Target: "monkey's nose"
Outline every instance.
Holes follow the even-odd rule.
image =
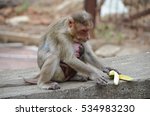
[[[82,32],[87,33],[88,31],[88,29],[83,29]]]

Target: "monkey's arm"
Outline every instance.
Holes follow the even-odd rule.
[[[84,73],[85,74],[89,76],[92,72],[94,72],[96,71],[92,68],[88,66],[88,65],[81,61],[77,58],[74,56],[72,58],[68,59],[67,58],[63,61],[78,72]]]
[[[103,70],[105,66],[104,65],[95,54],[92,49],[88,42],[84,43],[85,52],[84,55],[85,62],[86,62],[96,67],[101,70]]]
[[[87,41],[84,45],[85,49],[85,53],[84,57],[85,61],[96,67],[105,73],[110,74],[108,73],[112,70],[116,70],[115,71],[120,74],[120,72],[116,69],[110,67],[106,67],[99,59],[95,54],[92,49],[88,42]]]
[[[60,51],[59,56],[60,56],[60,60],[64,62],[74,69],[78,72],[81,72],[89,76],[91,73],[95,71],[93,68],[91,68],[83,62],[81,61],[77,58],[76,57],[74,54],[73,44],[71,40],[70,42],[69,38],[67,41],[66,37],[67,39],[68,37],[60,33],[59,34],[59,41],[60,43],[58,47],[60,48],[58,48],[59,50],[57,51]]]
[[[74,49],[73,51],[72,43],[68,41],[61,41],[61,45],[62,45],[64,46],[60,46],[60,57],[61,55],[60,60],[61,60],[67,64],[71,67],[78,72],[80,72],[86,75],[92,80],[96,81],[98,84],[102,85],[106,85],[107,82],[100,71],[97,69],[86,64],[77,58],[76,57],[74,54]],[[63,37],[62,35],[61,37]]]
[[[101,85],[106,85],[107,84],[107,80],[106,80],[101,72],[95,68],[88,65],[81,61],[77,58],[74,56],[70,59],[66,59],[63,61],[78,72],[80,72],[88,76],[89,76],[90,79],[95,81],[97,83]]]

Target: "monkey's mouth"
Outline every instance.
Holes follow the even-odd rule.
[[[77,32],[78,34],[77,35],[77,39],[76,37],[77,41],[84,42],[85,42],[89,40],[89,30],[87,29],[83,29]]]
[[[80,35],[85,37],[88,36],[89,32],[89,30],[81,30],[80,33]]]

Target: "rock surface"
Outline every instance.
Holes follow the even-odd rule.
[[[110,45],[112,44],[108,45],[110,44],[106,45],[108,44],[104,45],[97,50],[96,49],[96,53],[95,51],[96,55],[104,57],[107,57],[114,56],[120,51],[121,47],[116,45]]]
[[[93,81],[83,82],[66,82],[59,84],[61,85],[61,89],[53,91],[54,90],[43,90],[39,89],[36,85],[28,85],[24,83],[23,78],[30,78],[34,76],[38,73],[38,69],[17,70],[15,71],[1,71],[0,74],[0,98],[13,98],[40,99],[61,99],[61,98],[65,99],[69,99],[90,98],[97,98],[99,99],[104,98],[105,99],[110,98],[108,99],[117,98],[134,98],[138,99],[145,98],[150,98],[150,53],[143,53],[141,54],[133,55],[129,56],[117,57],[104,59],[103,61],[106,66],[109,66],[117,69],[122,73],[130,76],[134,78],[134,82],[127,82],[121,81],[118,86],[114,85],[112,80],[109,80],[109,82],[107,86],[100,86],[96,85]]]

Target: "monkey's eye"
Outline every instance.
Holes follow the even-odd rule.
[[[88,21],[85,21],[81,23],[82,25],[87,26],[89,25]]]
[[[82,23],[82,25],[92,27],[92,22],[90,21],[84,21],[86,22]]]

